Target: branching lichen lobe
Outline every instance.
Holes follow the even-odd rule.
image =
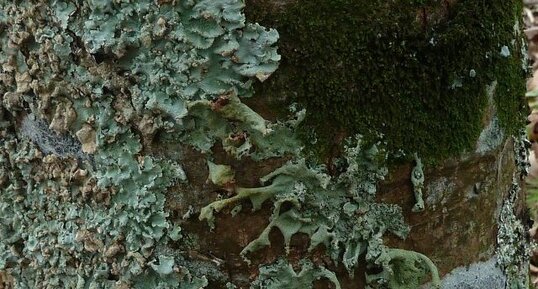
[[[428,258],[418,253],[387,248],[382,237],[389,232],[403,239],[409,231],[399,206],[376,202],[376,185],[387,173],[387,153],[374,144],[383,133],[389,150],[417,151],[432,160],[455,154],[468,147],[480,131],[485,99],[481,94],[494,75],[489,67],[503,57],[515,64],[518,42],[508,43],[505,26],[509,22],[496,1],[485,3],[462,1],[449,9],[424,13],[436,1],[405,1],[393,4],[350,1],[309,1],[290,6],[275,24],[283,33],[283,74],[274,79],[268,78],[278,67],[277,31],[245,22],[243,0],[148,1],[15,1],[0,1],[0,136],[0,269],[9,272],[18,288],[71,288],[171,288],[194,289],[216,286],[236,287],[222,268],[229,261],[197,253],[195,247],[196,234],[183,229],[180,219],[166,205],[167,197],[203,194],[204,190],[169,192],[175,184],[189,182],[180,156],[189,148],[206,166],[199,173],[208,171],[207,186],[226,194],[201,209],[190,207],[183,220],[198,212],[200,220],[214,221],[229,205],[238,204],[231,212],[236,216],[248,199],[255,210],[272,201],[273,213],[266,228],[255,238],[247,241],[239,255],[248,260],[252,253],[270,246],[269,232],[275,227],[282,234],[287,254],[293,237],[302,233],[310,238],[308,252],[322,246],[331,259],[352,274],[362,261],[379,275],[370,274],[370,285],[405,289],[421,283],[428,273],[437,281],[436,271]],[[297,271],[292,260],[281,259],[273,264],[262,264],[257,277],[251,276],[251,288],[307,287],[322,277],[339,287],[337,275],[322,265],[305,260]],[[344,143],[324,166],[304,150],[298,133],[314,129],[320,144],[336,131],[336,141]],[[243,186],[230,160],[246,160],[258,163],[278,158],[282,160],[254,186]],[[261,100],[279,104],[272,122],[244,101],[253,95],[252,81],[269,81],[272,95]],[[471,16],[483,12],[491,25],[497,16],[504,20],[488,34],[472,27],[480,23]],[[397,12],[390,25],[364,25],[387,10]],[[514,76],[513,83],[498,79],[500,91],[510,91],[509,101],[518,88],[520,78]],[[499,110],[499,118],[508,132],[514,105]],[[445,129],[462,131],[448,141]],[[174,158],[158,150],[165,147],[174,149]],[[365,133],[367,139],[355,139],[355,132]],[[471,50],[475,47],[496,48],[490,51]],[[444,63],[437,63],[439,54],[445,55]],[[441,133],[431,135],[431,125]],[[506,57],[505,45],[514,57]]]
[[[170,247],[171,242],[182,242],[181,228],[171,219],[165,205],[165,192],[177,182],[186,182],[186,177],[179,162],[146,153],[157,131],[166,131],[180,137],[175,142],[202,150],[201,143],[210,148],[217,141],[224,141],[237,128],[226,121],[230,113],[224,112],[222,129],[214,132],[216,137],[191,132],[197,125],[212,128],[209,119],[195,117],[198,111],[190,108],[194,102],[210,102],[224,95],[250,96],[251,78],[264,79],[277,68],[279,57],[274,46],[279,33],[254,24],[245,24],[242,1],[225,0],[172,3],[113,1],[40,1],[1,1],[0,60],[1,67],[0,90],[3,122],[0,155],[1,172],[0,219],[2,234],[0,241],[0,268],[11,275],[17,288],[74,288],[202,288],[208,286],[208,279],[218,278],[219,274],[206,274],[212,266],[198,266]],[[236,97],[233,102],[239,113],[232,120],[240,125],[240,132],[266,134],[264,123]]]

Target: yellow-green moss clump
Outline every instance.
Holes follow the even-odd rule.
[[[443,159],[472,149],[482,129],[488,100],[486,87],[496,81],[495,101],[502,128],[506,134],[512,134],[522,126],[522,117],[525,71],[525,65],[522,61],[522,38],[516,33],[521,6],[517,0],[465,1],[388,1],[324,0],[294,1],[283,9],[262,6],[270,4],[252,0],[247,7],[247,18],[277,28],[281,36],[280,51],[283,57],[280,68],[271,79],[258,88],[259,93],[280,97],[303,104],[307,110],[307,118],[304,124],[307,139],[311,140],[316,136],[322,156],[326,156],[339,141],[338,134],[347,135],[358,132],[375,141],[382,135],[391,151],[408,153],[417,152],[428,162]]]

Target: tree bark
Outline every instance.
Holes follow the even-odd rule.
[[[521,186],[527,165],[525,143],[521,135],[525,112],[523,99],[527,69],[525,45],[520,28],[521,3],[515,0],[463,1],[269,0],[125,2],[39,1],[0,2],[0,103],[0,288],[346,288],[417,288],[428,282],[431,288],[528,288],[527,218]]]

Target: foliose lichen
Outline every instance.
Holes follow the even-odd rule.
[[[0,62],[1,66],[0,95],[3,137],[0,149],[0,269],[13,276],[15,288],[178,288],[191,289],[207,287],[208,281],[202,271],[181,261],[183,257],[167,244],[182,240],[181,228],[170,220],[165,209],[165,191],[177,182],[186,182],[185,172],[177,161],[146,153],[158,131],[174,131],[184,136],[180,140],[201,150],[218,140],[230,142],[229,147],[238,151],[239,145],[229,140],[232,132],[264,136],[271,134],[271,130],[257,114],[242,104],[237,96],[249,97],[252,78],[263,80],[277,68],[279,57],[274,46],[278,36],[276,30],[268,30],[256,24],[245,24],[242,2],[233,0],[172,2],[166,1],[0,1]],[[198,127],[212,129],[215,135],[191,132]],[[211,120],[223,121],[217,132]],[[275,125],[275,130],[285,129],[287,124]]]
[[[376,202],[375,197],[377,183],[387,174],[386,164],[386,154],[376,146],[366,149],[362,147],[360,137],[353,144],[347,147],[345,157],[340,160],[341,174],[335,178],[330,177],[323,167],[313,167],[308,165],[304,159],[289,162],[271,173],[261,178],[261,183],[267,185],[259,188],[245,188],[238,186],[233,187],[235,196],[213,202],[201,210],[200,219],[206,220],[212,225],[217,212],[242,200],[250,200],[253,210],[259,210],[263,202],[269,200],[273,201],[273,211],[269,224],[261,233],[259,237],[248,244],[241,253],[249,263],[248,254],[271,245],[269,234],[273,228],[277,228],[283,235],[286,251],[289,252],[291,238],[298,233],[304,233],[310,237],[309,251],[321,245],[335,262],[342,263],[351,275],[364,254],[369,266],[383,270],[377,277],[369,279],[371,284],[386,284],[391,288],[412,288],[421,282],[423,277],[430,271],[434,279],[439,280],[437,270],[428,258],[418,253],[387,248],[383,243],[382,236],[389,232],[404,239],[410,230],[404,223],[400,207]],[[285,204],[289,204],[290,208],[283,209]]]
[[[501,268],[506,278],[506,283],[505,288],[514,289],[525,289],[529,287],[529,264],[530,248],[527,239],[528,230],[517,216],[515,210],[517,202],[521,194],[521,190],[520,183],[527,174],[529,165],[528,160],[528,142],[524,136],[513,137],[514,145],[515,160],[518,169],[514,174],[512,184],[508,193],[504,200],[499,214],[496,256],[497,256],[497,263]]]
[[[322,267],[315,267],[309,260],[302,260],[301,268],[298,274],[290,264],[281,259],[273,264],[261,267],[259,276],[252,284],[250,288],[253,289],[276,288],[291,289],[299,288],[312,289],[314,281],[324,278],[328,279],[333,284],[335,289],[341,289],[340,284],[334,272],[332,272]]]
[[[411,173],[411,181],[413,185],[413,189],[415,197],[416,202],[412,209],[413,212],[419,212],[424,210],[424,203],[422,191],[424,187],[424,177],[423,166],[421,161],[417,154],[415,154],[415,166]]]
[[[370,274],[366,276],[368,282],[371,283],[375,280],[384,282],[382,284],[390,288],[397,288],[408,289],[419,288],[423,281],[421,277],[429,273],[431,274],[431,279],[430,288],[439,289],[441,285],[438,271],[436,267],[430,259],[424,255],[416,252],[397,249],[388,249],[387,254],[391,270],[382,272],[377,274]]]
[[[329,107],[341,102],[352,107],[346,100],[325,95],[300,109],[292,106],[285,118],[269,121],[244,102],[253,95],[253,81],[264,81],[276,70],[280,57],[275,46],[279,34],[258,24],[245,23],[243,0],[136,1],[0,1],[0,269],[13,277],[16,288],[117,288],[169,288],[196,289],[209,287],[211,280],[224,275],[214,266],[188,260],[182,246],[188,247],[188,233],[171,217],[166,205],[168,191],[178,183],[188,182],[183,162],[160,154],[152,147],[162,145],[175,146],[181,155],[183,147],[198,151],[208,167],[208,182],[232,195],[206,205],[199,214],[200,219],[212,222],[224,208],[237,205],[231,213],[237,214],[242,208],[240,201],[250,201],[254,210],[260,209],[263,202],[272,201],[273,210],[269,223],[259,236],[244,247],[241,255],[248,261],[251,253],[270,245],[269,232],[274,227],[281,231],[288,251],[293,236],[304,232],[310,239],[310,251],[322,245],[328,255],[352,274],[364,258],[368,269],[379,273],[367,275],[372,287],[414,288],[429,274],[435,283],[438,279],[436,268],[427,257],[419,253],[386,247],[382,238],[389,232],[403,239],[409,231],[399,206],[376,202],[376,185],[387,173],[387,152],[374,142],[348,136],[343,156],[332,160],[333,172],[309,158],[298,135],[304,119],[327,115],[322,99],[331,99]],[[458,117],[475,124],[479,116],[460,111],[453,106],[457,98],[441,98],[439,93],[455,82],[454,91],[473,94],[471,109],[481,108],[480,85],[475,86],[491,63],[466,50],[474,61],[457,61],[452,74],[443,75],[441,84],[432,94],[454,121],[449,123],[454,130],[463,129]],[[325,278],[338,287],[336,275],[327,268],[305,259],[298,274],[289,260],[280,259],[273,264],[263,264],[251,288],[310,288],[316,279]],[[283,157],[289,161],[260,179],[261,187],[243,186],[237,180],[232,166],[216,157],[217,147],[230,158],[258,161]],[[443,43],[441,52],[452,52],[451,47],[472,40],[467,48],[481,41],[496,47],[495,39],[458,39],[471,23],[450,29],[432,44]],[[313,73],[304,87],[315,84],[331,90],[335,95],[356,90]],[[444,156],[461,149],[479,131],[474,126],[440,154]],[[335,56],[337,48],[324,56],[313,50],[329,74],[339,76],[347,83],[351,79],[332,69],[336,63],[325,56]],[[395,141],[396,147],[409,141],[406,134],[386,135]],[[473,80],[460,75],[468,69],[460,63],[475,64]],[[392,99],[405,100],[402,94],[381,90],[379,94]],[[430,143],[425,141],[419,144],[411,142],[410,148],[421,153]],[[373,46],[357,49],[382,53],[393,48]],[[338,25],[322,22],[308,29],[332,29]],[[373,88],[381,88],[398,72],[392,71]],[[339,119],[353,119],[356,115],[349,111],[333,115]],[[409,54],[409,64],[416,68],[421,59]],[[408,81],[407,91],[422,91],[414,82]],[[318,61],[303,72],[322,71]],[[427,70],[408,75],[423,81]],[[423,122],[431,110],[425,109],[416,121]],[[305,9],[318,9],[316,1],[305,3]],[[301,19],[302,12],[295,6],[289,11]],[[350,2],[341,0],[342,7],[355,8]],[[476,7],[468,4],[461,9],[467,13]],[[221,278],[229,289],[237,286]],[[354,33],[353,43],[363,43]],[[414,5],[425,5],[425,1],[413,1]],[[518,88],[516,81],[505,86]],[[468,19],[467,14],[454,17]]]

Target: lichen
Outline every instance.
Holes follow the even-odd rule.
[[[480,154],[484,154],[493,150],[498,147],[502,144],[504,137],[505,139],[504,133],[500,126],[499,122],[498,117],[495,116],[481,133],[479,137],[476,152]]]
[[[430,259],[422,254],[416,252],[397,249],[388,249],[386,253],[386,257],[389,261],[388,266],[389,269],[377,274],[370,274],[366,276],[367,280],[371,283],[375,281],[379,281],[390,288],[412,289],[417,288],[422,284],[424,275],[430,272],[432,280],[430,288],[435,289],[439,289],[441,285],[438,271],[436,267]]]
[[[442,282],[441,288],[446,289],[475,289],[498,288],[504,288],[506,283],[506,278],[503,271],[498,267],[495,256],[487,261],[474,263],[468,266],[464,266],[456,268],[450,272],[441,280]]]
[[[237,103],[237,97],[222,96],[214,101],[192,101],[189,113],[184,119],[185,126],[171,131],[172,135],[178,135],[174,139],[191,145],[202,152],[210,152],[215,143],[220,143],[226,152],[238,159],[248,156],[256,160],[260,160],[287,155],[295,155],[299,153],[302,147],[301,143],[297,138],[296,128],[305,116],[305,110],[294,112],[288,120],[268,123],[260,116],[245,105]]]
[[[424,210],[424,203],[422,191],[424,187],[424,177],[423,166],[421,161],[417,154],[415,154],[415,166],[411,173],[411,181],[413,185],[413,190],[415,197],[416,202],[412,209],[413,212],[419,212]]]
[[[171,242],[182,242],[181,227],[173,223],[165,207],[165,192],[175,184],[187,180],[180,162],[146,153],[158,131],[168,131],[187,136],[175,141],[198,148],[198,142],[211,147],[214,141],[209,133],[190,134],[194,117],[200,110],[212,117],[196,119],[200,126],[212,128],[210,121],[218,117],[228,130],[216,132],[224,142],[236,127],[254,139],[271,134],[269,124],[239,100],[251,95],[252,78],[264,80],[277,68],[279,57],[274,46],[279,34],[256,24],[245,23],[242,1],[231,0],[170,2],[90,1],[83,2],[61,1],[0,1],[0,62],[1,66],[0,91],[2,140],[0,144],[0,269],[13,276],[15,288],[172,288],[195,289],[208,287],[209,266],[195,266],[169,247]],[[228,105],[220,101],[226,96],[231,96]],[[274,130],[284,129],[289,124],[283,123]],[[203,109],[192,108],[203,103]]]
[[[341,289],[340,284],[334,272],[332,272],[322,267],[315,267],[309,260],[302,260],[300,272],[296,273],[292,265],[281,259],[273,264],[261,267],[259,277],[251,284],[250,289],[275,289],[279,288],[286,289],[294,289],[299,288],[310,289],[314,288],[312,283],[325,277],[333,284],[335,289]]]
[[[506,288],[513,289],[523,289],[529,288],[529,271],[528,273],[529,263],[528,257],[530,250],[526,241],[525,243],[527,231],[515,214],[513,209],[514,204],[517,200],[520,188],[516,179],[510,190],[508,197],[504,202],[500,212],[499,229],[497,240],[497,262],[502,269],[507,279],[506,284]]]
[[[519,198],[521,189],[520,183],[527,174],[529,165],[528,162],[528,142],[525,137],[513,137],[515,160],[518,169],[514,173],[511,187],[504,200],[499,214],[496,255],[498,264],[506,277],[506,283],[505,288],[514,289],[525,289],[529,287],[529,263],[530,249],[527,241],[528,228],[526,228],[516,214],[515,208]]]
[[[209,180],[214,184],[220,186],[226,186],[226,185],[234,182],[235,180],[235,173],[231,168],[230,166],[224,165],[218,165],[210,161],[208,161],[209,176]]]
[[[460,151],[478,134],[477,120],[482,118],[482,82],[491,80],[488,68],[495,64],[496,54],[483,59],[483,52],[470,51],[470,47],[507,45],[514,56],[502,59],[512,62],[519,50],[504,41],[503,27],[488,35],[461,32],[474,25],[475,4],[459,4],[451,21],[457,24],[468,18],[464,25],[443,26],[425,33],[435,39],[414,47],[401,42],[384,47],[394,34],[378,34],[396,25],[380,26],[371,31],[362,30],[360,13],[378,12],[376,0],[361,7],[349,0],[305,2],[288,8],[286,35],[303,25],[303,18],[314,23],[305,30],[296,52],[314,57],[297,76],[309,75],[304,82],[289,81],[294,88],[307,90],[291,100],[297,102],[270,121],[245,101],[253,95],[253,81],[267,81],[280,63],[276,45],[280,33],[257,24],[246,23],[242,0],[136,1],[0,1],[0,270],[7,272],[17,288],[161,288],[201,289],[224,284],[234,288],[216,262],[189,258],[197,239],[195,232],[187,232],[166,206],[170,194],[196,195],[201,192],[170,191],[189,181],[182,158],[170,158],[160,148],[171,147],[176,156],[194,150],[208,167],[206,184],[229,194],[204,206],[198,217],[211,223],[227,207],[237,216],[245,200],[257,211],[264,202],[272,202],[273,210],[268,226],[242,249],[241,255],[248,261],[252,253],[270,245],[269,231],[275,227],[283,234],[286,251],[290,251],[291,239],[300,233],[308,235],[311,253],[319,246],[351,275],[363,260],[367,269],[380,274],[369,274],[371,287],[413,288],[428,275],[437,283],[437,272],[431,261],[420,253],[386,247],[383,239],[389,232],[403,239],[409,231],[399,206],[377,202],[377,184],[387,173],[388,153],[382,147],[407,149],[428,157],[430,147],[444,156]],[[251,288],[309,288],[321,277],[339,287],[336,274],[311,260],[304,260],[299,274],[284,256],[274,264],[263,264]],[[312,132],[312,119],[320,118],[332,128],[334,123],[355,120],[342,135],[337,129],[334,141],[344,143],[343,154],[323,161],[329,169],[307,151],[299,135]],[[273,158],[285,163],[260,179],[261,187],[243,185],[231,162],[250,161],[259,162]],[[400,73],[381,55],[389,50],[415,71],[402,78],[402,91],[388,88]],[[354,51],[341,56],[365,59],[365,63],[343,74],[339,44],[347,50],[352,42]],[[446,143],[447,134],[439,133],[436,142],[447,145],[439,150],[424,133],[448,128],[462,132]],[[437,79],[435,66],[422,66],[421,61],[432,64],[439,52],[447,52],[447,70]],[[409,123],[434,125],[430,130],[400,126],[410,111],[417,114]],[[380,118],[362,122],[366,116],[393,115],[394,123],[379,129]],[[387,105],[375,104],[377,97],[363,98],[365,88],[391,100]],[[520,77],[514,76],[511,83],[498,82],[501,89],[517,91]],[[349,136],[371,122],[374,132],[365,129],[366,140]],[[355,97],[368,108],[379,107],[385,111],[355,110]],[[377,82],[356,78],[357,74],[385,76]],[[457,107],[463,94],[470,94],[465,111]],[[491,9],[477,9],[493,19],[501,8]],[[447,115],[448,122],[429,120],[440,111]],[[509,105],[504,116],[499,112],[501,123],[511,120]],[[324,20],[321,12],[340,13],[345,6],[343,17],[332,15]],[[321,144],[329,129],[315,131]],[[402,13],[396,21],[403,23],[414,13]],[[421,102],[408,98],[410,90],[420,94]],[[380,132],[392,142],[377,145]],[[424,50],[429,54],[421,58],[407,52]],[[397,38],[417,37],[418,29]],[[198,213],[192,205],[182,218]],[[350,39],[331,38],[333,30]],[[412,1],[413,9],[429,1]],[[341,113],[331,113],[342,106],[349,107]],[[404,2],[393,7],[411,9]],[[320,92],[320,98],[308,98],[314,92]],[[363,66],[376,70],[365,74]],[[319,31],[327,36],[318,41]],[[288,100],[285,94],[273,96]],[[362,42],[369,47],[354,47]],[[458,59],[468,53],[469,59]]]
[[[259,210],[264,202],[269,200],[273,201],[273,212],[269,223],[257,238],[244,247],[241,253],[249,263],[248,255],[265,247],[271,245],[269,234],[273,228],[277,228],[283,235],[286,251],[289,252],[292,237],[300,232],[310,236],[309,251],[321,245],[334,260],[344,265],[351,275],[360,262],[360,258],[364,253],[369,266],[383,270],[378,278],[371,278],[371,283],[389,284],[390,288],[411,288],[422,281],[425,274],[430,271],[437,281],[438,275],[434,265],[428,258],[418,253],[387,248],[383,243],[382,236],[390,232],[403,239],[408,233],[409,229],[404,223],[401,209],[396,206],[376,202],[375,197],[377,182],[383,179],[388,172],[384,165],[386,161],[386,154],[376,146],[364,150],[359,136],[352,145],[346,147],[345,157],[339,160],[342,171],[338,178],[331,178],[322,167],[311,167],[303,159],[291,161],[260,179],[261,183],[268,185],[257,188],[245,188],[238,186],[234,188],[234,197],[215,201],[202,209],[199,218],[213,224],[215,213],[242,200],[250,200],[253,210]],[[284,209],[284,204],[290,204],[290,208]],[[400,273],[407,271],[405,279]],[[428,268],[421,271],[417,268]]]
[[[124,153],[119,153],[116,145],[100,150],[95,159],[96,172],[92,172],[91,166],[79,165],[74,157],[61,157],[54,154],[44,155],[30,139],[7,139],[2,148],[2,171],[10,172],[1,187],[2,191],[1,207],[2,239],[1,268],[8,271],[15,279],[17,288],[33,288],[38,281],[45,288],[83,288],[81,284],[89,284],[90,288],[112,287],[121,284],[130,284],[136,288],[146,288],[135,282],[140,274],[152,279],[153,271],[161,275],[173,275],[180,279],[180,274],[149,267],[153,258],[152,248],[159,243],[165,243],[175,236],[164,211],[164,195],[158,192],[175,180],[185,179],[181,167],[164,161],[156,165],[150,157],[137,160]],[[155,286],[168,286],[169,280],[154,281]],[[16,265],[20,259],[28,260],[28,265]],[[167,258],[169,264],[174,258],[160,256],[161,261]],[[126,144],[119,142],[118,147],[127,148]],[[122,157],[114,159],[120,163],[113,162],[113,155]],[[108,164],[102,159],[109,159]]]

